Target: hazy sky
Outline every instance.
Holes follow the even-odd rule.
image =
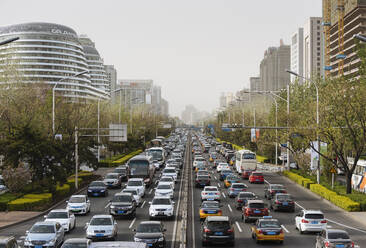
[[[171,114],[179,116],[186,105],[191,104],[202,110],[211,111],[218,106],[220,93],[230,91],[234,92],[249,85],[249,77],[259,75],[259,64],[267,47],[278,46],[281,38],[288,44],[292,33],[305,22],[309,16],[321,16],[322,0],[103,0],[0,0],[0,25],[4,25],[37,21],[58,23],[71,27],[79,34],[86,34],[96,43],[96,47],[104,59],[105,64],[113,64],[118,69],[118,79],[153,79],[154,83],[162,86],[162,95],[169,101]]]

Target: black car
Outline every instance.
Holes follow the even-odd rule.
[[[121,166],[119,167],[118,167],[114,169],[114,173],[118,173],[120,176],[122,182],[124,182],[128,181],[128,167],[126,166]]]
[[[163,225],[160,221],[143,221],[138,225],[137,229],[134,229],[135,234],[134,237],[134,241],[137,242],[141,242],[146,243],[148,247],[159,248],[164,248],[166,245],[165,234],[164,234],[166,230]]]
[[[269,200],[272,199],[275,194],[280,193],[287,193],[287,192],[284,186],[280,184],[271,184],[267,187],[265,187],[264,192],[265,198]]]
[[[236,208],[241,210],[244,205],[245,205],[248,200],[252,200],[257,199],[257,197],[254,193],[250,192],[240,192],[237,196],[235,200],[236,206]]]
[[[108,196],[108,192],[107,185],[102,181],[94,181],[90,183],[87,190],[87,195],[90,196]]]
[[[196,187],[201,187],[210,186],[210,177],[207,175],[198,175],[196,178]]]
[[[295,210],[295,204],[290,194],[277,193],[271,200],[270,203],[270,208],[274,210],[274,211],[281,210],[286,210],[292,212],[296,211]]]
[[[126,216],[135,217],[136,215],[136,211],[137,205],[132,193],[119,193],[115,194],[111,201],[110,199],[109,213],[114,216]]]
[[[229,244],[230,246],[234,246],[235,244],[235,239],[234,228],[232,223],[228,216],[208,216],[202,224],[202,230],[201,228],[202,238],[202,246],[206,246],[210,244],[210,243],[214,243]]]

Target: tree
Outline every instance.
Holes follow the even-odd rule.
[[[23,163],[21,163],[15,168],[8,166],[2,171],[2,175],[6,186],[7,186],[10,192],[16,193],[22,191],[26,185],[26,183],[30,181],[32,176],[31,171],[26,168],[25,167]]]

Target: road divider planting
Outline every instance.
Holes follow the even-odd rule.
[[[7,204],[7,207],[9,211],[36,211],[42,209],[45,205],[49,205],[52,201],[52,194],[50,193],[45,193],[41,194],[29,194],[25,195],[22,197],[15,200],[11,201]]]
[[[314,193],[329,201],[335,205],[347,211],[359,211],[361,210],[360,203],[356,202],[345,196],[339,195],[335,192],[330,190],[323,186],[315,183],[311,180],[307,178],[301,176],[295,173],[288,171],[283,171],[283,175],[287,177],[291,180],[304,187],[308,189]]]

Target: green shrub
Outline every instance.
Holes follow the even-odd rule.
[[[48,204],[52,202],[52,194],[50,193],[45,193],[41,194],[27,194],[22,197],[22,198],[29,199],[40,199],[45,203],[43,204]]]
[[[80,178],[84,181],[88,181],[93,179],[94,177],[94,173],[92,172],[82,171],[78,173],[78,178]],[[75,183],[75,174],[74,174],[70,176],[69,175],[68,180],[74,180]]]
[[[56,186],[56,190],[54,198],[57,198],[65,196],[69,193],[70,193],[70,188],[71,188],[69,184],[63,184],[61,187],[59,184]]]
[[[67,184],[70,186],[70,190],[73,191],[75,190],[75,178],[70,178],[67,180]],[[80,186],[82,181],[82,178],[78,178],[78,186]]]
[[[360,204],[354,201],[347,197],[339,195],[331,195],[329,200],[337,206],[347,211],[360,211]]]
[[[9,202],[7,205],[8,210],[11,211],[31,211],[43,209],[45,206],[49,205],[52,201],[52,194],[48,193],[43,193],[45,194],[29,194],[25,195],[22,197]]]
[[[310,186],[310,190],[315,193],[324,198],[330,201],[330,198],[333,196],[337,195],[337,193],[333,191],[329,190],[323,186],[318,184],[311,184]]]
[[[112,166],[116,166],[124,164],[130,159],[135,156],[141,153],[142,151],[143,150],[139,150],[132,152],[121,158],[117,160],[112,162],[111,165]]]
[[[14,200],[20,197],[21,196],[20,194],[10,193],[5,193],[1,195],[0,196],[0,211],[5,211],[7,210],[7,206],[9,202]]]

